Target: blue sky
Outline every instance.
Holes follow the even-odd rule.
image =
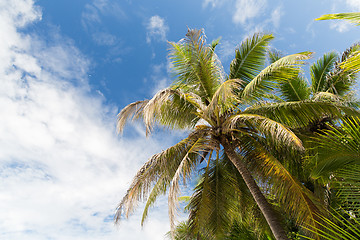
[[[221,37],[221,43],[216,51],[227,70],[234,53],[234,49],[246,36],[259,31],[272,32],[276,36],[271,46],[289,54],[304,51],[317,52],[310,63],[327,51],[342,51],[360,39],[360,29],[344,22],[330,21],[314,22],[314,18],[326,13],[360,11],[360,0],[320,0],[316,1],[254,0],[145,1],[77,0],[48,1],[42,0],[0,0],[0,77],[1,81],[0,96],[0,239],[48,240],[115,239],[162,239],[168,229],[166,198],[161,199],[151,213],[145,227],[140,227],[141,205],[131,218],[121,223],[119,227],[113,225],[112,216],[117,204],[125,193],[134,173],[148,157],[172,144],[185,134],[180,131],[172,134],[160,132],[147,139],[142,125],[129,125],[123,137],[118,136],[115,130],[116,116],[121,108],[134,101],[148,98],[158,90],[167,86],[171,81],[167,56],[168,41],[177,41],[184,37],[188,28],[203,28],[209,41]]]

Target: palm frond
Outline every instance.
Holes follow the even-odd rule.
[[[267,91],[272,90],[272,86],[277,82],[286,82],[290,79],[295,78],[299,73],[301,64],[304,64],[304,60],[309,59],[313,53],[309,52],[304,52],[302,53],[294,54],[283,57],[271,64],[265,68],[253,79],[246,85],[242,92],[242,98],[258,98],[262,96]]]
[[[170,60],[172,61],[174,73],[176,77],[175,85],[182,83],[192,88],[192,91],[196,93],[203,98],[203,101],[209,103],[218,86],[224,78],[222,67],[217,59],[212,47],[206,45],[205,36],[201,30],[189,30],[186,36],[186,38],[178,43],[170,43],[172,47],[170,54]]]
[[[353,108],[340,103],[323,102],[305,101],[298,101],[296,102],[288,102],[256,105],[248,108],[243,111],[244,114],[256,114],[268,117],[269,118],[292,128],[301,128],[306,126],[315,120],[319,119],[319,117],[326,116],[333,118],[339,118],[345,116],[358,116],[360,112]]]
[[[133,119],[131,120],[137,119],[141,117],[143,117],[143,110],[146,105],[149,101],[150,100],[146,100],[142,101],[139,101],[132,103],[128,105],[124,108],[121,111],[118,115],[117,125],[117,129],[119,133],[121,133],[126,123],[129,119]]]
[[[300,101],[304,100],[309,99],[310,93],[311,91],[305,78],[300,74],[297,75],[297,76],[293,78],[289,78],[285,81],[279,82],[279,88],[281,99],[285,101]],[[268,53],[270,63],[272,64],[282,58],[283,56],[280,51],[279,51],[275,49],[271,49]]]
[[[314,141],[318,143],[317,154],[318,161],[317,166],[313,170],[311,174],[312,178],[318,178],[322,176],[326,176],[329,174],[350,164],[360,164],[360,130],[359,123],[360,125],[360,120],[357,116],[357,118],[349,118],[342,121],[340,130],[334,127],[330,130],[324,131],[323,134],[317,136]]]
[[[267,49],[270,41],[274,38],[272,34],[255,34],[251,37],[249,37],[243,41],[239,47],[235,51],[235,57],[230,64],[230,68],[229,79],[242,79],[246,84],[250,82],[253,78],[257,76],[264,66],[265,65]]]
[[[225,124],[224,129],[228,129],[228,131],[236,131],[238,124],[254,126],[255,132],[259,132],[260,135],[263,135],[272,142],[287,148],[292,148],[298,150],[304,150],[301,140],[289,129],[280,123],[273,120],[260,115],[252,114],[248,114],[242,113],[237,115],[231,116]]]
[[[357,25],[360,25],[360,13],[358,12],[351,12],[349,13],[345,13],[331,14],[327,14],[323,15],[316,19],[314,20],[336,20],[334,19],[341,20],[346,20]]]
[[[127,120],[130,118],[134,119],[143,118],[146,128],[146,134],[150,134],[155,123],[172,128],[178,128],[182,129],[192,127],[199,121],[198,112],[203,110],[206,106],[203,106],[200,98],[196,94],[190,93],[185,94],[176,89],[167,88],[159,91],[150,100],[140,101],[130,104],[121,111],[118,116],[118,131],[121,132]]]
[[[336,198],[340,201],[341,205],[345,210],[354,212],[356,218],[360,220],[360,164],[350,164],[334,172],[329,180],[330,181],[331,191],[336,192]]]
[[[276,199],[281,203],[281,207],[285,209],[288,214],[296,219],[298,224],[306,223],[312,226],[316,225],[316,215],[314,215],[322,210],[317,201],[311,192],[307,189],[296,179],[292,175],[281,163],[268,152],[268,150],[261,145],[259,139],[248,136],[238,139],[238,140],[242,147],[240,154],[244,156],[253,172],[257,175],[260,181],[268,183],[271,187],[268,193],[274,194]]]
[[[352,71],[354,73],[358,73],[360,70],[360,50],[356,51],[345,61],[340,64],[340,67],[345,71]]]
[[[317,237],[321,237],[321,239],[332,240],[336,240],[340,239],[345,240],[356,240],[360,238],[360,222],[356,219],[352,217],[350,213],[342,213],[339,211],[329,211],[329,216],[318,215],[319,222],[318,220],[318,226],[314,227],[315,226],[308,226],[304,225],[303,227],[314,233]],[[314,239],[305,236],[301,236],[307,239]]]
[[[241,216],[245,216],[249,212],[250,206],[254,206],[254,202],[244,182],[234,166],[231,163],[225,156],[219,157],[217,155],[216,159],[212,159],[208,167],[203,170],[202,177],[198,183],[187,207],[190,211],[188,220],[189,222],[190,231],[197,233],[198,232],[207,239],[223,239],[229,231],[235,219],[241,219]]]
[[[329,73],[333,70],[335,64],[339,57],[337,53],[335,52],[331,52],[325,54],[315,63],[310,66],[310,72],[312,84],[312,92],[315,93],[320,92],[324,92],[328,90],[327,81],[327,77]]]
[[[194,161],[194,155],[196,156],[205,157],[201,154],[205,152],[211,151],[218,147],[217,143],[212,142],[210,138],[200,138],[195,142],[194,142],[187,152],[183,157],[178,165],[176,170],[171,180],[170,185],[168,199],[168,203],[169,211],[168,211],[170,222],[171,229],[175,229],[175,217],[177,214],[177,210],[178,196],[180,192],[180,188],[179,184],[181,177],[186,184],[186,179],[190,177],[191,172],[193,171],[195,166],[197,165],[197,161]]]
[[[168,101],[161,103],[160,111],[156,117],[160,125],[166,126],[172,129],[190,129],[194,127],[200,119],[202,115],[202,113],[206,107],[202,103],[201,98],[195,94],[191,93],[182,93],[177,89],[173,89],[176,93],[169,98]]]
[[[192,133],[186,138],[175,145],[159,153],[152,156],[140,169],[136,174],[126,194],[118,206],[115,216],[115,222],[119,221],[123,214],[127,218],[135,209],[139,201],[145,200],[148,196],[150,190],[153,186],[154,182],[156,187],[154,192],[153,192],[149,201],[149,206],[159,194],[163,193],[169,185],[184,156],[188,155],[188,152],[199,139],[206,135],[207,129],[198,129]],[[199,157],[195,154],[191,158]],[[158,180],[161,183],[157,184]]]
[[[282,99],[283,99],[288,102],[295,101],[303,101],[309,99],[311,91],[311,90],[305,78],[300,75],[298,75],[298,76],[294,78],[290,78],[286,81],[280,84],[280,92]]]
[[[240,101],[238,100],[240,100],[236,91],[242,88],[243,81],[239,79],[230,79],[222,83],[213,96],[212,100],[211,101],[207,107],[206,111],[204,111],[204,115],[207,116],[217,116],[218,119],[223,113],[227,111],[231,108],[234,108],[234,105]]]
[[[341,59],[335,62],[333,70],[327,75],[326,84],[324,91],[330,92],[340,96],[344,96],[345,94],[349,92],[355,83],[355,80],[357,76],[355,68],[349,68],[345,69],[342,67],[354,54],[360,48],[358,44],[355,44],[343,52]]]

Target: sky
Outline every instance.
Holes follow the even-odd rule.
[[[163,239],[169,228],[166,197],[162,198],[151,211],[144,228],[140,227],[141,207],[128,219],[115,226],[112,220],[115,210],[137,170],[152,155],[170,146],[187,133],[160,131],[147,138],[142,124],[129,124],[123,135],[119,136],[116,131],[116,114],[129,103],[148,98],[171,83],[170,64],[167,57],[170,42],[176,42],[185,36],[188,28],[203,29],[209,41],[222,37],[216,51],[226,71],[234,55],[234,49],[248,36],[256,32],[272,32],[275,37],[271,46],[288,54],[306,51],[316,52],[309,64],[326,52],[333,51],[342,52],[360,39],[360,28],[341,21],[314,21],[319,15],[330,13],[360,11],[360,0],[319,0],[315,1],[255,0],[186,0],[180,1],[148,0],[75,0],[50,1],[46,0],[0,0],[0,213],[0,239],[13,240],[90,240],[101,239],[148,240]]]

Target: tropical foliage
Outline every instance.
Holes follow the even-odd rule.
[[[208,45],[203,31],[189,30],[185,38],[177,43],[171,43],[170,57],[174,80],[171,86],[158,92],[152,99],[131,103],[119,113],[118,128],[121,133],[128,120],[144,119],[147,134],[151,133],[155,125],[161,125],[173,129],[187,129],[191,132],[187,137],[168,149],[151,157],[137,173],[128,191],[120,203],[115,216],[116,222],[133,212],[139,201],[146,200],[142,224],[147,216],[149,208],[153,205],[159,195],[168,193],[169,213],[171,228],[175,230],[175,219],[178,199],[181,189],[180,182],[186,183],[205,164],[201,172],[201,179],[190,199],[188,208],[190,213],[187,225],[193,235],[202,236],[206,239],[225,237],[225,231],[233,228],[238,220],[242,224],[248,208],[252,208],[261,213],[260,219],[265,219],[276,239],[287,239],[282,222],[271,203],[266,197],[272,196],[276,204],[299,223],[312,225],[316,224],[315,219],[321,208],[311,192],[292,175],[288,166],[293,165],[291,156],[304,150],[301,140],[289,128],[304,128],[324,114],[331,117],[358,114],[355,110],[346,105],[323,101],[314,101],[300,98],[293,102],[273,101],[271,97],[274,88],[298,78],[304,61],[310,58],[311,52],[294,54],[275,59],[266,65],[269,42],[274,38],[271,34],[255,34],[242,42],[235,52],[235,57],[230,66],[229,74],[225,73],[215,51],[218,41]],[[340,83],[338,89],[347,89]]]

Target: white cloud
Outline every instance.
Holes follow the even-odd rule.
[[[170,79],[168,77],[167,79],[166,72],[168,71],[167,67],[169,67],[165,64],[156,64],[152,66],[152,70],[151,79],[154,83],[151,93],[154,95],[155,94],[160,90],[164,89],[170,85],[171,83]]]
[[[95,43],[99,45],[108,46],[113,46],[119,42],[116,36],[106,31],[106,29],[102,23],[103,16],[114,18],[118,20],[122,20],[126,18],[126,14],[122,9],[117,3],[106,0],[94,0],[93,2],[85,5],[84,10],[81,17],[81,22],[83,27],[91,36]]]
[[[281,6],[278,7],[274,10],[273,11],[271,14],[271,16],[270,20],[275,28],[278,28],[280,24],[280,21],[281,17],[283,14]]]
[[[249,20],[258,16],[266,6],[267,2],[266,0],[236,0],[235,7],[235,12],[233,16],[233,22],[236,24],[245,24],[247,20]]]
[[[101,23],[102,21],[102,17],[105,16],[110,17],[108,16],[118,19],[124,19],[127,17],[125,13],[122,9],[119,4],[113,1],[103,0],[95,0],[91,3],[85,4],[85,8],[82,14],[82,16],[81,21],[84,28],[90,31],[91,31],[93,27],[97,29],[97,25]]]
[[[92,34],[93,40],[99,45],[112,46],[116,44],[117,42],[117,40],[116,36],[112,35],[112,34],[104,32],[97,32]]]
[[[335,30],[341,33],[344,32],[348,31],[353,25],[350,23],[346,21],[332,21],[330,24],[330,28]]]
[[[220,41],[220,45],[218,46],[219,50],[219,56],[222,61],[223,62],[230,59],[234,58],[235,54],[236,45],[239,43],[235,41],[222,40],[224,41]]]
[[[149,19],[149,20],[146,27],[147,29],[147,37],[146,39],[149,44],[153,38],[153,40],[162,41],[166,41],[166,35],[168,30],[168,26],[166,24],[164,19],[157,15],[153,16]]]
[[[89,63],[69,39],[63,38],[58,32],[49,42],[34,34],[21,33],[21,28],[41,18],[41,13],[31,0],[16,0],[12,1],[0,0],[0,31],[3,35],[0,39],[0,77],[2,85],[0,89],[0,177],[0,239],[14,240],[77,239],[161,239],[169,227],[165,210],[153,213],[147,226],[141,232],[138,214],[128,221],[124,221],[118,229],[114,228],[111,217],[118,201],[125,192],[136,169],[153,153],[161,149],[155,139],[146,140],[135,138],[124,141],[115,136],[114,121],[117,111],[115,107],[105,105],[101,97],[92,93],[87,83],[87,74]]]
[[[218,7],[220,5],[225,1],[221,0],[204,0],[203,2],[203,6],[204,8],[208,6],[209,5],[211,5],[212,8]]]
[[[346,4],[351,8],[351,11],[360,11],[360,1],[358,0],[346,0],[345,3]],[[342,3],[343,5],[343,2]]]

